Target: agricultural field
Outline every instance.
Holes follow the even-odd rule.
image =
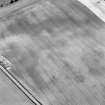
[[[32,3],[31,5],[24,7],[26,8],[21,8],[16,11],[11,11],[6,15],[0,18],[1,27],[0,34],[0,54],[9,60],[13,65],[14,69],[10,70],[10,71],[23,85],[27,87],[32,94],[44,105],[105,105],[105,55],[105,23],[98,17],[93,13],[84,5],[78,1],[74,0],[41,0],[38,2]],[[17,100],[9,105],[25,105],[24,100]],[[5,97],[7,93],[0,93],[0,102],[4,102],[2,97]],[[20,97],[17,93],[13,93],[16,97]],[[2,92],[2,86],[4,82],[3,81],[0,88]],[[5,102],[0,105],[6,105]],[[4,91],[8,90],[3,87]],[[2,76],[0,76],[0,77],[2,81]],[[5,99],[9,99],[7,96]],[[23,102],[23,103],[19,104],[19,102]],[[13,95],[10,97],[14,97]],[[4,94],[4,96],[1,95]]]

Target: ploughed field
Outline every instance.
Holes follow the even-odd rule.
[[[14,65],[14,69],[10,71],[16,76],[16,78],[20,81],[25,85],[34,96],[38,98],[39,101],[43,103],[43,105],[105,105],[105,29],[105,23],[103,22],[97,17],[87,8],[79,2],[75,0],[40,0],[40,1],[23,9],[10,13],[0,20],[1,24],[0,43],[0,53],[10,61]]]

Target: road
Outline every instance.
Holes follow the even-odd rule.
[[[33,103],[19,90],[16,85],[12,84],[14,83],[12,82],[11,81],[2,71],[2,68],[0,68],[0,105],[33,105]]]

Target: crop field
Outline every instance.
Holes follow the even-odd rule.
[[[43,105],[105,105],[105,44],[105,23],[94,14],[85,6],[79,2],[75,0],[40,0],[38,2],[17,10],[9,12],[8,14],[0,18],[0,22],[1,26],[0,31],[0,54],[9,60],[13,65],[14,69],[9,71],[37,98]],[[5,79],[2,73],[0,71],[0,105],[31,105],[26,103],[26,98],[24,99],[25,96],[21,98],[19,97],[23,94],[17,92],[18,89],[15,90],[14,85],[5,81],[1,79]]]

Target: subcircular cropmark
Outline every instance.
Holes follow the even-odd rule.
[[[105,75],[105,53],[103,49],[101,48],[94,48],[90,49],[90,51],[88,51],[83,55],[82,60],[86,67],[87,67],[89,75],[93,76],[94,77],[101,77]]]

